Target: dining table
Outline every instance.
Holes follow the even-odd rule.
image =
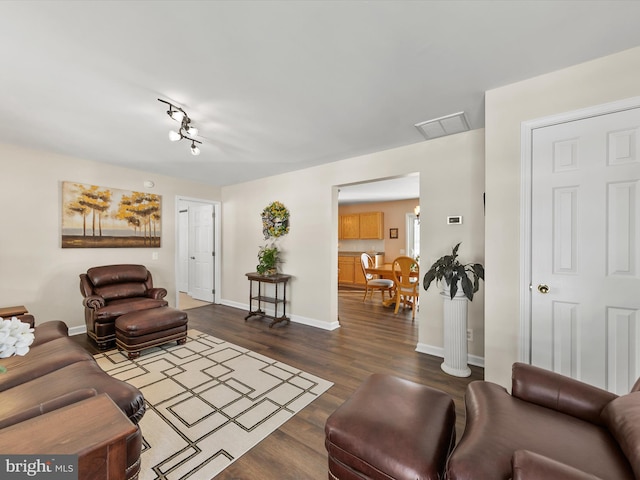
[[[365,269],[367,274],[377,275],[380,278],[382,278],[394,280],[393,269],[392,264],[385,264],[375,267],[370,267]],[[395,296],[391,298],[383,301],[383,306],[387,307],[395,304]],[[410,272],[410,278],[415,278],[418,282],[419,271],[415,270]]]

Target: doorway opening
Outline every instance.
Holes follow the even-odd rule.
[[[176,197],[176,307],[182,309],[188,309],[215,303],[220,295],[216,288],[220,283],[220,273],[219,264],[216,260],[216,253],[219,249],[220,239],[220,202],[183,197]]]
[[[373,268],[385,270],[374,274],[381,278],[392,278],[391,266],[395,258],[408,255],[414,258],[420,253],[420,230],[417,212],[420,194],[420,181],[419,172],[403,176],[377,179],[338,186],[337,199],[337,272],[338,316],[342,324],[351,316],[355,319],[359,314],[380,317],[380,309],[385,312],[389,311],[395,319],[394,311],[395,303],[387,296],[381,298],[380,291],[362,303],[362,298],[366,288],[367,276],[361,264],[360,256],[366,252],[371,258]],[[410,309],[398,312],[398,317],[408,312],[408,321],[412,328],[417,328],[418,322],[412,323]],[[350,296],[357,298],[357,302],[348,302],[348,308],[344,300]]]

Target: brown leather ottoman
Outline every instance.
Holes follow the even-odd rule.
[[[115,322],[116,332],[116,344],[118,348],[127,352],[130,359],[138,357],[141,350],[175,341],[179,344],[185,344],[187,333],[187,314],[182,311],[168,307],[158,307],[129,313],[118,317]]]
[[[455,443],[455,409],[453,399],[447,394],[439,390],[388,375],[373,374],[325,422],[325,445],[328,452],[329,466],[329,479],[348,480],[391,480],[437,480],[442,478],[447,458]]]

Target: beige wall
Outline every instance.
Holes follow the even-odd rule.
[[[486,264],[485,325],[486,329],[485,378],[509,387],[512,362],[519,360],[520,294],[520,202],[521,162],[520,139],[522,122],[640,95],[640,47],[630,50],[486,92],[486,177],[487,199],[486,228]]]
[[[0,191],[1,216],[0,255],[0,306],[25,305],[36,317],[37,322],[55,319],[64,320],[71,328],[84,326],[84,317],[78,275],[91,266],[118,263],[139,263],[147,265],[154,276],[154,283],[169,290],[167,300],[173,305],[175,301],[175,215],[176,196],[220,200],[220,188],[95,162],[34,150],[0,144],[0,158],[3,185]],[[63,180],[128,190],[149,191],[162,196],[162,247],[157,249],[138,248],[64,249],[60,248],[60,185]],[[146,179],[155,182],[154,189],[145,189],[143,183]],[[158,252],[158,260],[152,260],[152,252]]]
[[[374,202],[363,204],[355,204],[339,206],[339,214],[344,214],[374,212],[383,212],[384,216],[383,240],[379,241],[383,245],[381,250],[385,253],[385,263],[391,263],[396,257],[406,254],[406,244],[407,238],[406,233],[406,214],[414,212],[415,206],[419,204],[419,199],[382,202]],[[353,251],[368,251],[370,246],[373,242],[365,240],[342,240],[340,250]],[[398,228],[398,239],[390,239],[389,228]],[[360,248],[351,248],[350,245],[358,246]]]
[[[482,201],[484,186],[484,129],[415,144],[255,181],[222,188],[222,296],[224,303],[246,309],[249,285],[244,274],[255,270],[257,249],[263,243],[260,213],[267,204],[278,199],[290,209],[291,232],[280,241],[285,254],[284,272],[293,275],[290,291],[290,311],[295,321],[329,329],[338,327],[337,318],[337,186],[418,172],[420,176],[420,195],[423,208],[421,215],[421,269],[425,269],[436,259],[449,251],[454,244],[462,240],[461,255],[464,261],[484,262],[484,219]],[[442,302],[434,287],[427,292],[422,291],[419,318],[419,348],[437,353],[442,346]],[[470,353],[481,357],[484,353],[483,289],[470,307],[470,324],[475,330],[477,340],[470,345]],[[463,215],[465,224],[453,226],[446,225],[447,215]]]

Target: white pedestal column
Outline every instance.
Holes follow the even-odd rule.
[[[448,290],[441,293],[444,304],[444,361],[441,365],[441,369],[448,374],[459,377],[467,377],[471,375],[471,371],[467,364],[468,357],[467,338],[467,319],[468,301],[464,294],[460,289],[452,300]]]

